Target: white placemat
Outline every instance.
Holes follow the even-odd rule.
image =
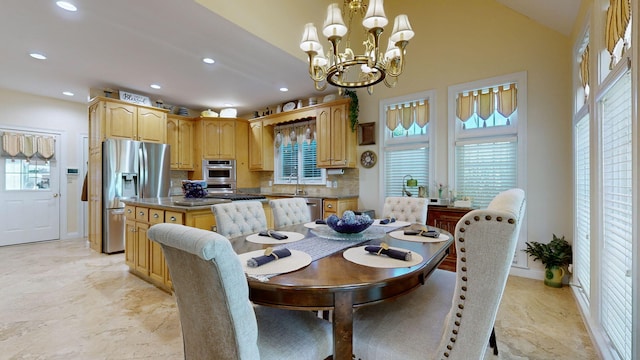
[[[286,236],[289,238],[280,240],[271,237],[265,236],[261,236],[258,234],[252,234],[247,236],[246,240],[250,242],[262,244],[283,244],[298,241],[304,238],[304,234],[299,233],[295,232],[281,231],[276,231],[276,232]]]
[[[247,260],[253,257],[256,257],[264,255],[264,250],[258,250],[241,254],[238,255],[242,264],[244,272],[248,275],[264,275],[285,273],[295,271],[308,265],[313,261],[310,255],[304,252],[296,250],[290,250],[292,255],[281,259],[272,261],[258,267],[251,267],[247,266]]]
[[[388,233],[390,236],[397,239],[402,240],[427,243],[434,242],[440,242],[448,240],[449,236],[442,234],[440,234],[438,238],[434,238],[417,235],[405,235],[403,230],[399,230]]]
[[[354,263],[370,267],[381,268],[395,268],[410,267],[419,264],[423,261],[423,257],[419,254],[412,252],[412,259],[408,261],[392,258],[385,255],[378,255],[370,253],[364,249],[367,246],[360,246],[345,250],[342,255],[345,259]],[[404,251],[410,251],[410,250],[394,247],[389,248]]]
[[[325,224],[317,224],[314,222],[309,222],[304,224],[304,226],[307,228],[314,229],[318,227],[324,226],[328,226]]]
[[[409,222],[396,220],[396,221],[388,223],[389,224],[380,224],[380,221],[384,219],[375,219],[372,225],[378,226],[389,227],[402,227],[407,226],[412,224]]]

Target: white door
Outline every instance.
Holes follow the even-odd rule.
[[[60,203],[59,178],[60,174],[59,161],[54,157],[50,162],[34,157],[27,163],[24,157],[12,159],[1,155],[0,160],[0,246],[58,239],[60,238]],[[59,137],[54,134],[49,135],[56,137],[56,153],[59,154]]]

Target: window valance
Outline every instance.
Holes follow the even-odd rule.
[[[51,160],[55,154],[55,138],[51,136],[38,135],[34,134],[14,132],[3,132],[2,137],[2,155],[6,157],[16,158],[17,157],[24,157],[28,162],[32,157],[36,156],[46,161]]]
[[[613,69],[616,62],[614,51],[617,44],[620,40],[624,40],[625,42],[623,50],[627,48],[629,44],[626,44],[625,36],[631,17],[631,8],[630,0],[610,0],[610,4],[607,10],[607,15],[605,31],[605,41],[606,47],[611,56],[610,69]]]
[[[456,101],[456,115],[461,121],[465,122],[470,119],[474,114],[486,121],[495,111],[507,118],[512,115],[517,109],[517,88],[512,84],[510,85],[500,86],[493,88],[484,89],[472,92],[458,94]]]
[[[277,148],[291,144],[304,142],[311,143],[316,137],[316,120],[300,121],[283,125],[278,125],[274,127],[274,135],[276,149]]]
[[[389,130],[394,131],[400,124],[407,131],[414,123],[421,128],[425,126],[429,121],[429,103],[427,99],[424,100],[414,101],[406,103],[387,106],[387,115],[386,117],[387,121],[386,125]]]

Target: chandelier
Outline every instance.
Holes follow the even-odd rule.
[[[325,89],[328,83],[338,87],[341,94],[345,89],[366,87],[369,94],[373,94],[373,85],[383,81],[387,87],[394,87],[397,82],[397,78],[403,71],[405,59],[405,50],[409,41],[414,35],[407,16],[403,14],[396,16],[392,33],[389,38],[386,51],[381,55],[379,48],[380,36],[388,22],[384,12],[383,0],[371,0],[368,7],[362,0],[344,0],[342,10],[336,2],[328,6],[327,16],[323,26],[323,33],[331,44],[331,50],[325,55],[322,44],[319,42],[316,28],[313,23],[306,24],[300,46],[302,50],[308,54],[310,76],[314,82],[316,90],[321,91]],[[355,54],[350,43],[353,17],[363,18],[362,23],[367,39],[363,42],[364,50],[362,54]],[[341,51],[340,42],[345,37],[345,47]],[[344,24],[343,16],[348,18],[348,26]]]

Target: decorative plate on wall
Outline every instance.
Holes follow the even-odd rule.
[[[288,111],[292,110],[296,108],[296,106],[295,102],[292,101],[287,103],[282,107],[283,112],[284,111]]]
[[[377,156],[376,156],[375,152],[371,151],[372,150],[367,150],[362,153],[360,161],[363,167],[367,168],[371,168],[372,167],[376,164],[377,160]]]

